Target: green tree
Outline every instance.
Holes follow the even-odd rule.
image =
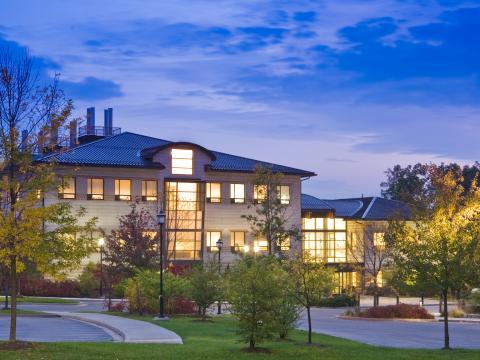
[[[222,278],[219,272],[219,267],[218,262],[209,261],[203,264],[195,266],[186,274],[189,281],[188,292],[188,297],[195,302],[199,309],[203,320],[206,320],[206,310],[221,297],[222,289]]]
[[[51,85],[43,86],[35,70],[33,59],[26,53],[13,52],[7,48],[0,48],[0,55],[0,205],[2,210],[0,214],[0,262],[8,268],[11,297],[10,341],[16,341],[17,291],[17,274],[23,270],[27,262],[35,264],[39,271],[53,275],[60,275],[65,270],[79,265],[81,260],[93,250],[90,236],[95,220],[84,220],[85,212],[82,208],[74,214],[70,205],[65,202],[46,206],[41,197],[50,191],[56,191],[57,180],[54,174],[54,162],[35,162],[38,154],[56,150],[59,132],[67,130],[66,122],[70,115],[73,107],[72,102],[66,99],[58,87],[58,76],[55,77]]]
[[[295,283],[287,271],[279,271],[277,277],[277,283],[280,288],[281,295],[277,299],[272,299],[275,303],[274,308],[273,306],[274,317],[276,321],[276,327],[280,339],[286,339],[290,330],[294,329],[297,322],[300,316],[302,308],[295,295]]]
[[[429,206],[429,210],[416,218],[410,223],[403,220],[392,220],[389,224],[389,228],[386,234],[386,241],[392,245],[395,265],[421,282],[436,290],[446,300],[450,292],[459,290],[471,284],[478,272],[480,264],[478,255],[480,251],[480,192],[477,187],[475,178],[467,191],[457,179],[457,175],[451,172],[444,173],[441,169],[430,167],[428,176],[435,190]],[[449,350],[448,301],[444,301],[444,348]]]
[[[288,210],[288,204],[283,203],[279,195],[279,186],[282,184],[283,174],[275,172],[268,168],[263,166],[257,166],[252,181],[257,197],[253,199],[253,204],[248,207],[254,207],[255,214],[242,215],[242,218],[246,219],[250,226],[253,235],[257,238],[264,238],[268,243],[268,251],[270,255],[275,254],[281,254],[281,247],[289,244],[291,238],[295,240],[299,239],[299,232],[298,228],[293,227],[287,227],[288,219],[287,208]]]
[[[308,344],[312,343],[311,307],[320,302],[321,298],[331,293],[335,287],[335,278],[334,280],[335,269],[327,266],[321,262],[317,262],[307,253],[298,252],[292,255],[288,262],[288,271],[290,275],[295,283],[295,288],[294,295],[299,303],[306,309],[308,326]]]
[[[239,320],[238,324],[239,328],[238,332],[244,342],[248,343],[251,350],[255,349],[256,345],[267,339],[272,338],[274,333],[278,330],[274,309],[276,305],[276,301],[282,294],[281,288],[277,281],[279,272],[283,271],[275,258],[268,256],[253,256],[247,255],[230,268],[228,275],[228,285],[227,296],[232,314]]]

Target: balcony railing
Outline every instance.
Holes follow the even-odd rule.
[[[117,135],[121,133],[121,128],[117,127],[113,127],[95,126],[83,126],[79,128],[79,137],[90,135],[99,136],[110,136]]]

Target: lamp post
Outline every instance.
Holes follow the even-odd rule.
[[[160,244],[159,245],[160,267],[160,284],[159,307],[159,313],[157,317],[154,318],[157,320],[169,320],[165,315],[164,310],[164,305],[163,276],[163,267],[164,269],[163,262],[164,257],[163,250],[164,252],[163,245],[164,241],[163,239],[164,227],[166,216],[164,211],[160,209],[160,211],[157,215],[157,222],[159,226],[160,233],[159,236],[159,240]]]
[[[219,276],[221,273],[221,251],[223,246],[223,242],[221,238],[219,238],[216,243],[216,244],[218,251],[218,266]],[[219,299],[218,302],[218,309],[217,314],[221,314],[221,299]]]
[[[101,298],[103,295],[103,253],[105,242],[104,238],[99,238],[98,241],[98,245],[100,249],[100,283],[99,292]]]

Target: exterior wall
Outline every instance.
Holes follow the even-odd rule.
[[[131,191],[132,201],[141,199],[141,180],[157,180],[158,186],[157,194],[159,202],[139,202],[143,206],[149,208],[153,216],[158,212],[163,195],[163,187],[165,179],[186,179],[204,182],[221,182],[221,203],[205,203],[204,222],[204,231],[221,231],[224,245],[221,255],[222,263],[229,263],[235,260],[237,256],[231,250],[230,231],[246,231],[246,244],[253,244],[253,239],[247,222],[240,216],[255,212],[253,208],[247,206],[252,203],[253,196],[252,173],[205,171],[205,165],[211,162],[208,155],[199,150],[194,149],[194,175],[171,175],[170,149],[166,149],[156,155],[155,159],[165,165],[166,169],[109,168],[103,167],[59,167],[55,172],[60,176],[70,176],[76,178],[76,200],[60,200],[56,191],[45,195],[45,203],[49,204],[61,201],[68,201],[72,203],[74,209],[85,208],[87,212],[86,218],[98,217],[98,227],[108,234],[113,229],[118,228],[118,217],[129,213],[131,201],[115,201],[115,179],[131,179]],[[287,212],[288,222],[287,226],[301,227],[301,177],[288,175],[283,178],[282,185],[290,185],[290,204]],[[104,200],[87,200],[87,184],[88,178],[104,178]],[[245,204],[230,204],[230,183],[245,183]],[[217,252],[210,253],[203,242],[203,258],[207,259],[213,256],[218,256]],[[99,262],[99,257],[97,253],[90,258],[85,260],[85,263],[89,261]],[[297,243],[290,246],[300,248],[301,244]]]

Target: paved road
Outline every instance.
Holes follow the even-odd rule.
[[[67,342],[71,341],[90,342],[101,342],[112,341],[113,337],[108,333],[102,329],[96,326],[79,321],[57,317],[25,317],[19,316],[17,319],[17,338],[22,340],[40,342]],[[9,316],[0,316],[0,340],[7,340],[8,336],[10,321]]]
[[[53,312],[73,312],[96,311],[101,311],[105,310],[103,307],[103,301],[99,300],[81,300],[76,304],[37,304],[19,303],[18,306],[19,309],[28,310],[38,311]]]
[[[420,322],[386,321],[348,320],[338,319],[337,316],[343,313],[346,309],[313,309],[312,314],[313,324],[313,328],[315,332],[326,334],[358,341],[373,345],[406,348],[441,348],[443,345],[443,323],[439,322]],[[480,324],[456,323],[450,323],[450,334],[451,346],[457,348],[480,348]],[[308,329],[305,314],[299,324],[300,329]]]

